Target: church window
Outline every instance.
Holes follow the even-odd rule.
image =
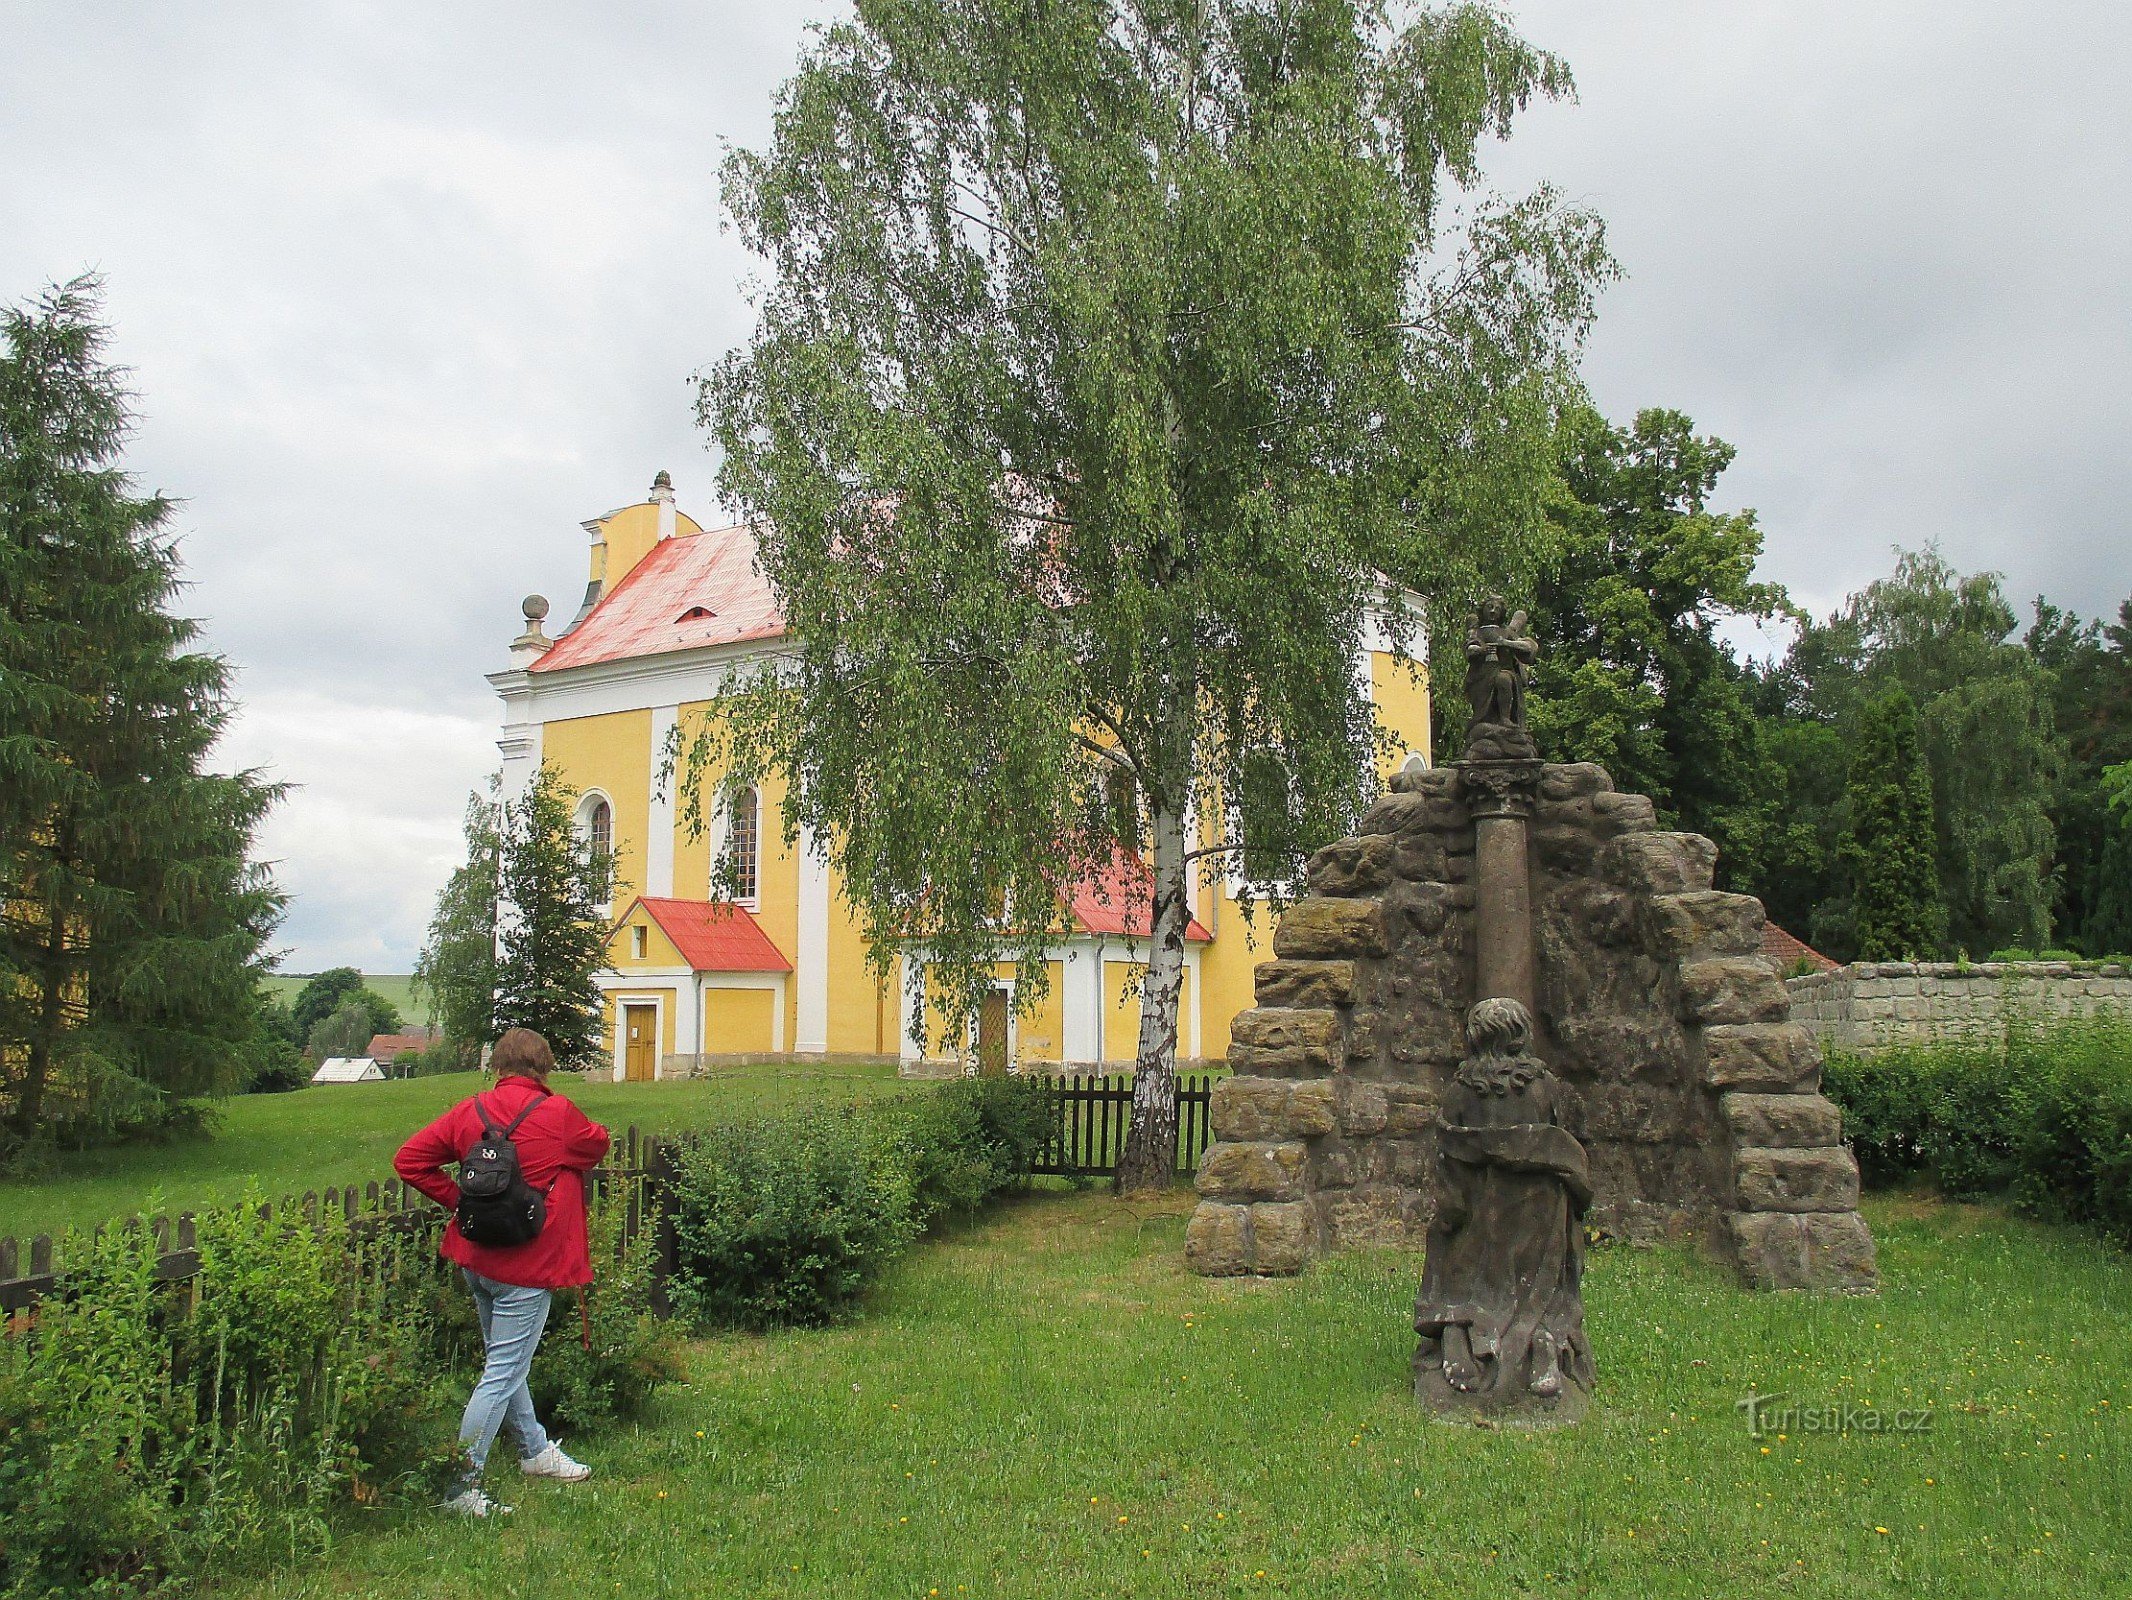
[[[736,898],[745,901],[756,900],[758,892],[759,822],[759,798],[755,787],[745,787],[735,792],[729,802],[728,828],[725,855],[726,877]]]

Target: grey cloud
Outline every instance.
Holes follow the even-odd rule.
[[[665,466],[692,512],[712,514],[711,465],[690,417],[688,375],[746,335],[746,256],[719,226],[715,174],[722,139],[759,143],[813,5],[214,5],[108,8],[16,3],[0,51],[0,295],[12,301],[88,265],[108,274],[119,357],[133,367],[145,420],[133,461],[144,481],[181,496],[192,605],[240,668],[247,709],[225,753],[301,784],[262,840],[297,897],[285,935],[294,964],[404,968],[455,848],[460,802],[493,763],[494,702],[486,687],[528,589],[566,600],[582,581],[581,519],[635,496]],[[1606,215],[1629,278],[1607,294],[1587,370],[1609,413],[1674,404],[1741,447],[1725,494],[1763,513],[1772,572],[1819,609],[1887,567],[1887,546],[1939,537],[1953,558],[2095,613],[2131,589],[2120,508],[2125,504],[2132,106],[2107,78],[2132,42],[2132,14],[2107,4],[2028,7],[1529,0],[1513,14],[1577,69],[1582,103],[1534,109],[1491,167],[1512,188],[1550,177]]]

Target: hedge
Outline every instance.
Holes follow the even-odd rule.
[[[2132,1019],[2109,1016],[2043,1025],[2017,1021],[2000,1034],[1961,1043],[1895,1046],[1870,1056],[1832,1052],[1825,1066],[1824,1091],[1843,1108],[1847,1133],[1869,1188],[1920,1176],[1956,1199],[2006,1198],[2034,1216],[2095,1226],[2119,1243],[2132,1247]]]
[[[756,1328],[826,1323],[853,1312],[882,1270],[939,1217],[971,1213],[1000,1193],[1025,1185],[1048,1130],[1049,1107],[1037,1085],[1011,1079],[965,1080],[894,1099],[830,1108],[814,1108],[723,1125],[683,1140],[671,1197],[677,1248],[671,1293],[677,1309],[704,1325]]]

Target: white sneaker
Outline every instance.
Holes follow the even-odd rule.
[[[551,1441],[543,1451],[534,1457],[521,1459],[521,1470],[526,1476],[543,1477],[570,1482],[581,1481],[591,1476],[591,1468],[570,1458],[559,1445]]]
[[[509,1515],[514,1508],[492,1501],[479,1487],[469,1487],[443,1501],[444,1508],[469,1517],[484,1518],[494,1515]]]

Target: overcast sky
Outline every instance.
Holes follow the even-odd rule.
[[[0,4],[0,297],[13,302],[87,267],[106,274],[118,358],[132,368],[144,418],[131,460],[145,484],[179,496],[192,609],[238,669],[243,712],[228,754],[297,785],[261,841],[292,895],[285,967],[406,971],[456,846],[463,798],[495,764],[496,703],[481,675],[500,666],[529,589],[568,604],[583,582],[583,519],[639,497],[662,466],[692,513],[713,515],[712,467],[691,419],[689,374],[746,336],[745,255],[720,230],[715,168],[723,140],[757,145],[816,4],[78,4]],[[1818,612],[1889,567],[1891,547],[1937,538],[1953,560],[2094,615],[2132,592],[2126,441],[2132,426],[2132,102],[2116,76],[2132,45],[2132,9],[2114,0],[2027,5],[1711,0],[1536,0],[1512,8],[1528,36],[1570,59],[1580,100],[1534,110],[1491,167],[1508,188],[1550,179],[1603,214],[1627,277],[1605,296],[1586,370],[1609,414],[1673,405],[1739,447],[1722,501],[1761,512],[1769,575]]]

